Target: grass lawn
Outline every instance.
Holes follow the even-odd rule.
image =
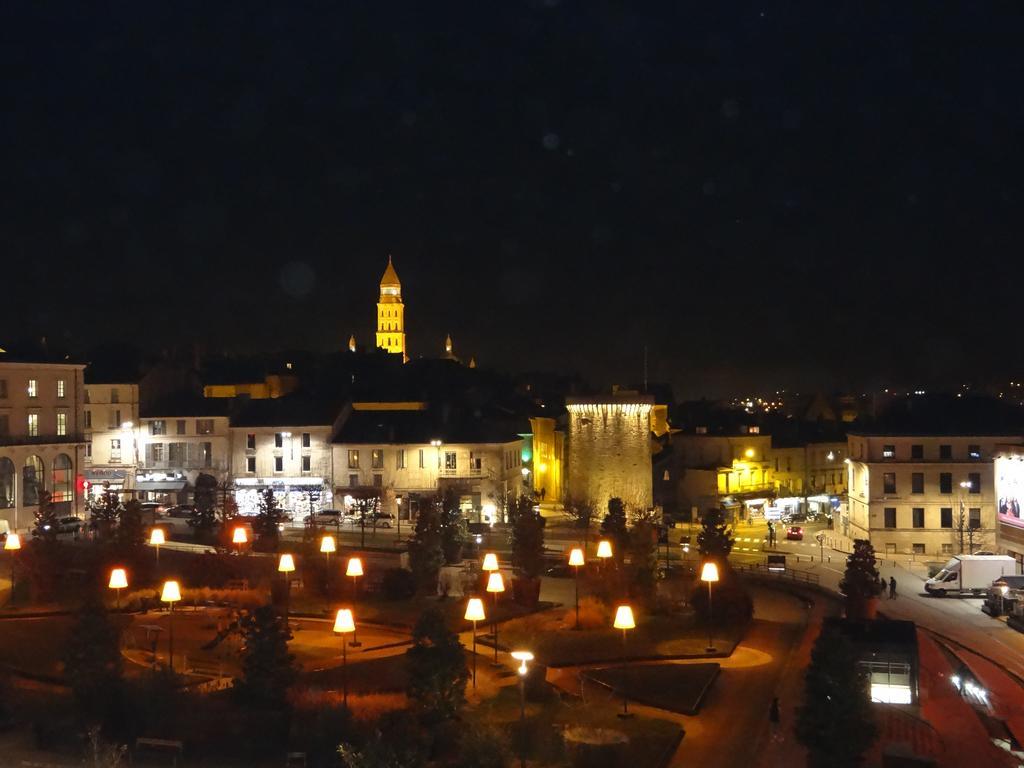
[[[584,676],[606,686],[620,694],[624,691],[630,700],[667,710],[695,716],[699,710],[702,700],[719,672],[719,665],[715,663],[696,664],[656,664],[625,667],[611,667],[587,671]]]
[[[622,632],[613,629],[577,630],[566,627],[559,612],[549,612],[511,621],[501,627],[498,642],[505,647],[520,647],[532,650],[540,662],[548,666],[564,666],[615,661],[623,658]],[[705,627],[694,620],[692,614],[638,617],[638,627],[627,634],[625,658],[692,657],[704,656],[707,643]],[[715,636],[721,651],[729,653],[742,634],[742,627],[717,629]]]
[[[42,618],[8,619],[0,621],[0,658],[5,666],[26,674],[57,682],[63,682],[63,658],[68,634],[76,619],[69,616],[55,616]],[[130,617],[112,615],[111,620],[123,629],[131,622]]]
[[[565,759],[562,730],[573,727],[599,728],[623,733],[629,740],[624,764],[632,768],[661,768],[681,737],[682,731],[678,724],[667,720],[639,717],[622,720],[617,717],[618,708],[602,705],[563,702],[557,695],[542,703],[528,703],[527,713],[528,757],[542,764],[564,764]],[[513,733],[513,752],[517,747],[515,733],[520,715],[518,686],[505,688],[494,698],[473,709],[467,716],[469,723],[491,724],[504,727]]]
[[[347,667],[350,693],[378,693],[399,691],[403,692],[407,689],[408,678],[404,653],[355,663],[349,663]],[[324,689],[341,689],[343,684],[343,669],[340,666],[303,674],[300,679],[303,684]]]

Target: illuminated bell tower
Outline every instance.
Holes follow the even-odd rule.
[[[404,325],[404,306],[401,296],[401,285],[390,256],[388,263],[380,282],[380,294],[377,306],[377,321],[376,346],[390,353],[401,354],[404,362],[408,360],[406,353]]]

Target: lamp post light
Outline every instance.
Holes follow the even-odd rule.
[[[163,529],[159,528],[152,528],[149,544],[155,547],[157,568],[159,568],[159,556],[160,546],[166,543],[165,535]]]
[[[623,664],[625,664],[627,653],[626,638],[627,640],[627,631],[635,628],[636,624],[632,610],[629,605],[619,605],[616,610],[613,627],[622,631],[623,643],[622,641]],[[628,688],[623,675],[623,710],[618,717],[627,718],[631,716],[628,710]]]
[[[4,550],[11,553],[11,593],[9,602],[13,604],[15,591],[15,568],[16,564],[15,553],[21,549],[20,537],[17,533],[9,532],[4,544]]]
[[[971,481],[962,481],[958,484],[961,489],[959,497],[959,537],[959,547],[961,555],[964,550],[964,527],[965,523],[970,529],[970,521],[965,519],[965,510],[964,491],[970,492],[972,485]],[[973,533],[972,531],[970,549],[973,550]],[[973,555],[973,552],[968,553]]]
[[[585,562],[583,550],[580,548],[573,548],[570,553],[569,558],[569,565],[573,567],[575,572],[575,629],[580,630],[579,599],[579,569]]]
[[[121,589],[127,588],[128,584],[126,572],[125,568],[115,568],[111,571],[108,588],[116,590],[115,605],[116,610],[120,608],[119,598]]]
[[[498,595],[505,591],[503,580],[499,571],[494,571],[489,574],[486,591],[494,595],[494,613],[492,620],[494,647],[494,656],[493,665],[498,667],[498,635],[497,612]]]
[[[336,615],[336,620],[333,629],[333,633],[342,635],[343,661],[343,701],[347,709],[348,686],[347,667],[347,634],[352,633],[354,634],[356,630],[354,622],[353,613],[351,609],[339,609]]]
[[[603,572],[604,565],[603,564],[613,556],[613,552],[611,542],[605,539],[599,541],[596,556],[598,557],[601,564],[600,568]]]
[[[357,557],[351,557],[348,562],[346,572],[346,576],[352,577],[353,583],[353,591],[352,600],[355,605],[358,595],[358,578],[364,575],[361,559]],[[360,647],[361,643],[358,640],[354,629],[353,631],[353,639],[351,643],[351,647]]]
[[[169,650],[169,668],[173,673],[173,615],[174,603],[181,600],[181,594],[179,585],[177,581],[171,580],[164,583],[161,596],[161,601],[168,604],[169,617],[168,626]]]
[[[237,545],[238,552],[241,556],[244,545],[248,542],[247,534],[245,528],[241,527],[236,527],[233,532],[232,539],[233,544]]]
[[[492,552],[487,552],[484,556],[481,566],[481,570],[488,574],[499,570],[499,562],[496,554]],[[493,635],[493,627],[491,633]]]
[[[287,627],[289,621],[290,595],[291,578],[290,574],[295,571],[295,565],[293,555],[289,553],[281,554],[279,561],[278,569],[284,576],[286,586],[285,603],[285,622]]]
[[[478,621],[484,621],[486,617],[484,609],[483,602],[480,598],[471,598],[468,602],[464,618],[472,623],[473,628],[472,633],[472,686],[475,691],[476,686],[477,666],[476,635]]]
[[[528,662],[534,660],[534,653],[527,651],[514,651],[510,654],[513,658],[520,662],[517,672],[519,677],[520,699],[521,707],[520,730],[520,762],[521,768],[525,768],[525,683],[528,672]]]
[[[712,601],[712,583],[719,581],[719,575],[717,565],[713,562],[706,562],[702,568],[700,580],[708,584],[708,645],[706,649],[708,653],[717,652],[713,644],[712,633],[713,618]]]

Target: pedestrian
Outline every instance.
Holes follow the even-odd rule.
[[[894,577],[891,576],[889,580],[889,599],[895,599],[897,596],[897,583]]]

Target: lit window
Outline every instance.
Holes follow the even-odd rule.
[[[348,452],[348,467],[351,469],[359,469],[360,465],[359,458],[359,453],[358,449],[349,449]]]
[[[121,439],[111,439],[110,460],[113,463],[119,463],[121,460]]]
[[[39,414],[28,414],[27,421],[28,436],[35,437],[39,435]]]
[[[67,413],[61,412],[57,412],[57,436],[67,436]]]
[[[371,458],[372,468],[377,469],[383,468],[383,449],[373,449],[371,453]]]
[[[883,458],[895,458],[895,445],[884,445],[883,447],[882,454]]]
[[[57,381],[57,397],[63,399],[65,396],[65,380],[61,379]]]
[[[405,469],[405,449],[398,449],[396,452],[396,469]]]
[[[38,397],[38,384],[36,379],[29,379],[27,389],[28,397],[33,398]]]
[[[981,450],[979,445],[969,445],[968,450],[969,458],[976,460],[982,458]]]
[[[150,435],[166,435],[166,422],[163,420],[154,420],[150,422]]]

